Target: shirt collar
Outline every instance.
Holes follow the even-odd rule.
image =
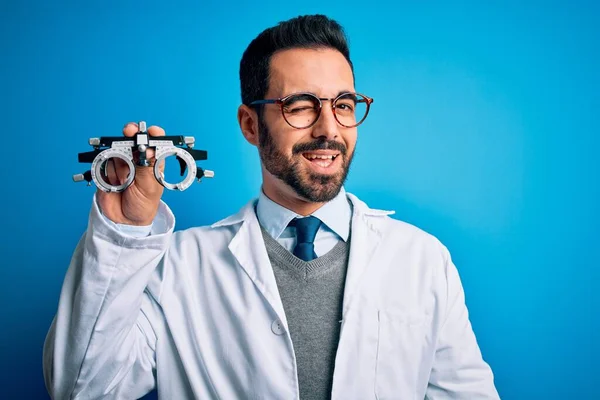
[[[331,230],[345,241],[347,241],[349,235],[351,215],[352,211],[343,186],[337,196],[310,215],[312,215],[318,218]],[[278,239],[291,221],[293,219],[301,216],[269,199],[261,190],[256,207],[256,211],[258,219],[261,225],[274,239]]]

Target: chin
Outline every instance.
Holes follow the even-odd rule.
[[[339,193],[342,187],[343,183],[339,174],[331,175],[316,175],[312,174],[308,179],[303,179],[301,183],[293,185],[292,187],[299,196],[311,202],[321,203],[333,200]]]

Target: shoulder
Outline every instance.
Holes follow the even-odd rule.
[[[448,250],[440,240],[432,234],[412,224],[397,218],[394,211],[390,210],[384,210],[372,208],[352,194],[348,194],[349,199],[351,200],[355,211],[355,217],[362,218],[372,230],[376,231],[388,245],[397,247],[400,251],[421,252],[433,255],[440,256],[445,259],[448,257]]]
[[[255,207],[257,199],[252,199],[237,212],[210,225],[194,227],[174,232],[173,241],[179,245],[190,243],[199,246],[209,245],[214,248],[220,245],[227,246],[243,225],[256,220]]]

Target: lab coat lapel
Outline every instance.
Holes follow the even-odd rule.
[[[274,310],[278,317],[283,323],[287,330],[287,322],[285,314],[270,260],[268,256],[260,227],[255,211],[256,200],[252,200],[236,214],[214,224],[213,227],[239,224],[239,228],[230,242],[228,247],[242,268]]]
[[[370,209],[367,205],[349,192],[347,195],[352,202],[353,206],[353,210],[351,226],[351,240],[348,269],[346,278],[343,303],[343,316],[345,316],[354,299],[362,280],[363,275],[368,269],[370,264],[376,257],[376,251],[382,239],[382,224],[384,219],[381,217],[395,213],[393,211],[389,211]]]

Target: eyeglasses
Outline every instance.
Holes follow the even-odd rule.
[[[367,96],[358,93],[344,92],[334,98],[320,98],[311,93],[305,92],[291,94],[282,98],[258,100],[251,102],[250,106],[265,104],[278,104],[285,120],[289,125],[297,129],[305,129],[314,125],[320,117],[323,106],[323,101],[331,101],[331,107],[336,121],[341,125],[347,128],[357,127],[365,120],[369,112],[373,99]]]

